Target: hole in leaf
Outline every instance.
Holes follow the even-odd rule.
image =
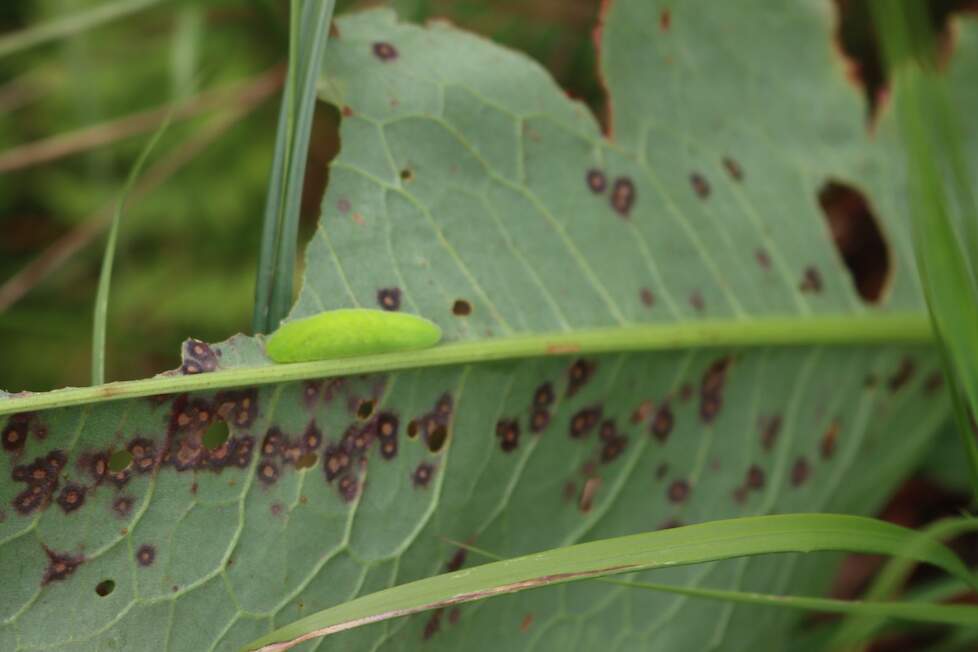
[[[875,216],[865,196],[852,186],[832,179],[824,184],[817,195],[837,249],[851,275],[855,286],[862,299],[871,303],[879,303],[892,272],[890,254]]]
[[[223,445],[227,440],[229,436],[229,429],[225,421],[218,419],[212,423],[202,438],[202,442],[207,449],[212,450],[216,449]]]
[[[463,299],[459,299],[454,302],[452,309],[453,314],[457,316],[466,316],[472,313],[472,307],[470,303]]]
[[[358,406],[357,411],[357,415],[359,419],[365,420],[369,418],[373,412],[374,408],[374,401],[369,400],[367,401],[361,401]]]
[[[110,457],[108,463],[108,468],[110,472],[117,473],[123,471],[129,467],[133,460],[133,455],[127,450],[120,450],[113,453]]]
[[[114,590],[115,586],[115,582],[110,579],[106,579],[96,585],[95,590],[96,594],[101,597],[105,597],[111,594]]]
[[[295,463],[295,467],[300,470],[302,469],[309,468],[315,465],[317,461],[317,455],[314,453],[306,453],[298,458]]]
[[[434,453],[441,450],[447,438],[447,428],[443,425],[437,425],[428,435],[427,440],[427,444],[430,451]]]

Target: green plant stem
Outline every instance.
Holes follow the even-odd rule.
[[[0,402],[0,414],[179,392],[210,390],[357,374],[536,357],[624,353],[694,348],[836,345],[933,345],[929,319],[922,315],[888,315],[857,317],[773,318],[750,321],[706,321],[689,324],[665,324],[553,333],[444,344],[424,350],[293,364],[259,366],[188,376],[160,376],[153,378],[112,383],[98,387],[68,388],[45,393],[13,396]]]

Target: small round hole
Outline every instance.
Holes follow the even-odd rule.
[[[441,450],[444,445],[447,438],[447,428],[443,425],[437,425],[428,436],[427,441],[428,448],[432,452],[437,452]]]
[[[361,401],[358,406],[357,411],[357,417],[363,420],[368,419],[372,415],[374,408],[374,401],[370,400],[371,401]]]
[[[105,597],[111,594],[114,590],[115,586],[115,582],[110,579],[106,579],[96,585],[95,590],[96,594],[101,597]]]
[[[223,445],[229,437],[229,429],[225,421],[219,419],[214,421],[203,436],[202,442],[207,449],[212,450],[216,449]]]
[[[108,471],[115,473],[123,471],[129,467],[133,460],[132,454],[126,450],[120,450],[113,453],[110,457],[108,463]]]
[[[463,299],[459,299],[454,302],[452,309],[453,314],[457,316],[468,316],[472,311],[472,305],[467,301]]]

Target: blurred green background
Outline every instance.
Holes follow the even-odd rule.
[[[124,216],[110,296],[107,380],[142,378],[179,365],[179,343],[189,335],[213,342],[249,328],[261,222],[277,117],[279,85],[287,52],[288,2],[284,0],[220,0],[208,1],[6,0],[0,3],[0,37],[109,5],[146,7],[117,20],[0,58],[0,389],[41,391],[89,382],[92,311],[108,216],[136,156],[173,100],[188,108],[166,133],[138,183]],[[380,5],[393,7],[403,19],[419,22],[439,17],[529,54],[547,68],[571,95],[584,100],[601,116],[603,103],[591,35],[600,4],[595,0],[396,0],[389,2],[338,1],[337,14]],[[303,205],[303,241],[314,227],[330,161],[338,149],[336,110],[321,104],[316,112]]]

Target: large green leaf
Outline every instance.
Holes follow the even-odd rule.
[[[282,367],[268,364],[259,341],[239,336],[217,346],[187,342],[183,375],[6,399],[0,468],[0,650],[232,650],[271,629],[348,598],[466,565],[464,554],[442,542],[444,536],[512,556],[580,541],[739,515],[800,511],[869,512],[913,463],[947,415],[905,224],[904,183],[889,115],[868,133],[861,99],[834,47],[831,3],[811,0],[774,8],[763,2],[665,4],[640,0],[610,2],[601,32],[603,73],[610,93],[613,140],[604,139],[593,117],[525,58],[443,25],[408,26],[382,10],[343,18],[327,50],[322,94],[343,110],[343,152],[333,165],[320,228],[308,248],[304,285],[293,317],[342,306],[396,307],[436,320],[452,343],[425,352]],[[559,586],[346,632],[302,649],[487,648],[545,648],[777,649],[797,615],[587,583]],[[819,207],[818,192],[829,179],[856,186],[869,198],[889,246],[890,278],[879,304],[867,304],[857,292]],[[826,586],[831,559],[785,555],[655,571],[655,581],[772,593],[813,593]],[[955,59],[975,60],[974,24],[967,24]],[[114,473],[103,466],[121,448],[135,455],[130,468]],[[203,446],[226,421],[231,438],[213,450]]]

